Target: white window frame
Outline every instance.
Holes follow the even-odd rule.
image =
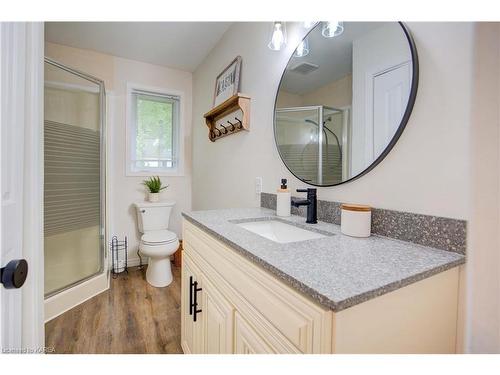
[[[185,93],[181,91],[173,89],[148,86],[127,82],[126,113],[126,176],[149,176],[153,175],[164,176],[184,176],[184,165],[185,161],[184,144],[185,112]],[[174,168],[160,170],[152,169],[148,169],[137,171],[132,169],[132,161],[134,152],[133,148],[133,144],[135,144],[136,130],[135,112],[133,96],[133,91],[143,91],[146,93],[169,96],[176,96],[180,98],[179,109],[179,125],[177,131],[173,132],[175,137],[173,140],[177,146],[176,153],[173,157],[176,158],[177,162]]]

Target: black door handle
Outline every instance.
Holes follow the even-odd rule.
[[[24,259],[11,260],[13,261],[8,262],[6,266],[0,269],[0,278],[1,282],[6,289],[13,289],[22,287],[27,277],[28,271],[28,262]]]

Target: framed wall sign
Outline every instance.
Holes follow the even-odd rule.
[[[234,95],[238,93],[241,69],[241,62],[242,60],[240,56],[238,56],[217,76],[215,86],[213,106],[215,107],[229,98]]]

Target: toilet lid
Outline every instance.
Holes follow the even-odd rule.
[[[151,231],[144,234],[141,239],[143,243],[148,244],[156,244],[173,242],[177,240],[177,235],[173,232],[166,230],[160,230],[156,231]]]

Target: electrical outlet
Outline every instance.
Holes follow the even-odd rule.
[[[255,193],[258,194],[262,193],[262,177],[256,177],[255,180]]]

